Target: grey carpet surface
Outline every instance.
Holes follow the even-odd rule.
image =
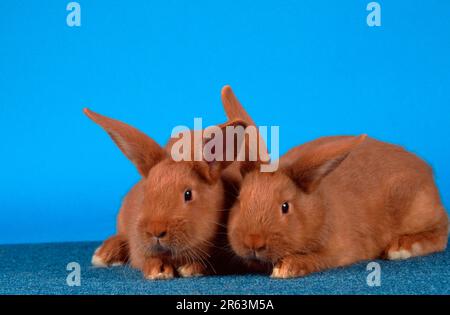
[[[450,294],[450,251],[403,261],[393,261],[377,260],[381,268],[381,285],[372,287],[367,284],[367,278],[371,271],[366,270],[368,262],[363,262],[347,267],[324,271],[301,278],[286,280],[275,280],[263,275],[225,276],[212,276],[189,279],[178,278],[171,280],[150,281],[144,279],[139,271],[126,267],[95,268],[90,265],[91,255],[100,242],[82,242],[78,243],[66,243],[11,245],[0,245],[0,294],[200,294],[352,294]],[[81,286],[69,286],[66,280],[71,271],[66,269],[71,261],[80,264]]]

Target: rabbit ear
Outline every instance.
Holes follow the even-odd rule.
[[[252,119],[245,110],[237,98],[229,85],[227,85],[222,88],[221,95],[222,103],[226,114],[229,120],[231,121],[239,119],[244,121],[250,125],[256,125]]]
[[[142,132],[131,126],[117,120],[106,117],[89,110],[90,109],[84,108],[84,113],[107,132],[119,148],[136,167],[141,175],[145,177],[147,176],[150,169],[165,157],[165,152],[156,142]]]
[[[244,129],[249,126],[247,123],[241,120],[234,120],[220,125],[207,128],[203,132],[202,154],[204,160],[194,162],[194,168],[198,171],[201,176],[209,182],[215,182],[220,176],[222,171],[231,164],[237,160],[238,155],[242,155],[247,159],[250,155],[251,146],[249,144],[249,138]],[[240,137],[234,132],[243,133]],[[210,157],[209,152],[214,155]],[[229,127],[234,129],[228,130]],[[215,137],[223,137],[220,139]],[[233,139],[229,139],[229,137],[233,137]]]
[[[282,168],[297,184],[301,189],[307,193],[314,191],[317,187],[322,179],[340,165],[354,148],[366,139],[367,135],[364,134],[357,137],[346,137],[331,141],[305,151],[300,154],[296,160]]]
[[[259,166],[260,168],[261,162],[257,161],[256,162],[244,161],[246,162],[241,162],[239,165],[239,170],[241,178],[242,180],[246,175],[254,170],[258,169]]]
[[[249,126],[256,126],[255,122],[245,110],[235,95],[233,91],[229,85],[227,85],[222,88],[221,95],[223,105],[227,118],[231,121],[236,120],[240,120],[244,122]],[[269,162],[270,158],[268,152],[267,147],[264,140],[258,130],[258,146],[257,150],[258,158],[258,162]],[[241,172],[254,167],[256,163],[249,163],[241,163]]]

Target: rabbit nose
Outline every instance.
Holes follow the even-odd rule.
[[[266,245],[265,241],[261,235],[254,234],[250,234],[246,236],[244,240],[244,245],[248,248],[255,251],[260,251],[264,249]]]
[[[166,231],[162,231],[160,232],[158,233],[160,234],[156,234],[155,237],[158,238],[162,238],[168,233]]]
[[[147,228],[147,234],[152,237],[158,238],[159,239],[165,237],[167,234],[167,227],[165,223],[163,222],[157,221],[153,221],[152,223],[151,221]]]

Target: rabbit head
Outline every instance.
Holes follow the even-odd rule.
[[[223,213],[224,195],[224,188],[220,176],[223,169],[232,162],[215,160],[211,161],[201,160],[174,160],[168,150],[161,147],[151,138],[135,128],[122,122],[101,115],[85,109],[85,114],[105,130],[124,154],[135,166],[143,179],[140,183],[143,187],[143,192],[139,202],[139,209],[135,224],[135,230],[129,233],[138,241],[138,246],[144,253],[154,255],[169,255],[175,257],[190,257],[203,256],[203,252],[209,247],[217,231]],[[221,130],[229,126],[246,125],[241,121],[232,121],[219,126]],[[225,138],[222,146],[217,146],[215,150],[223,150],[222,156],[225,156]],[[206,145],[210,139],[202,136],[202,145]],[[197,149],[193,148],[192,153]]]

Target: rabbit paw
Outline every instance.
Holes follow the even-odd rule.
[[[116,235],[104,241],[102,245],[96,249],[92,257],[91,262],[93,266],[98,267],[118,266],[122,265],[126,263],[128,259],[128,243],[123,237]]]
[[[271,276],[273,278],[280,278],[284,279],[289,278],[299,277],[303,276],[312,272],[308,265],[299,258],[292,257],[288,257],[283,259],[274,266]]]
[[[197,263],[188,263],[190,264],[186,264],[178,268],[177,270],[180,276],[185,277],[194,277],[203,276],[204,274],[204,268],[201,264]]]
[[[151,258],[146,261],[144,265],[143,272],[145,278],[151,280],[159,280],[170,279],[174,278],[174,270],[172,266],[173,265],[168,264],[157,258]]]

